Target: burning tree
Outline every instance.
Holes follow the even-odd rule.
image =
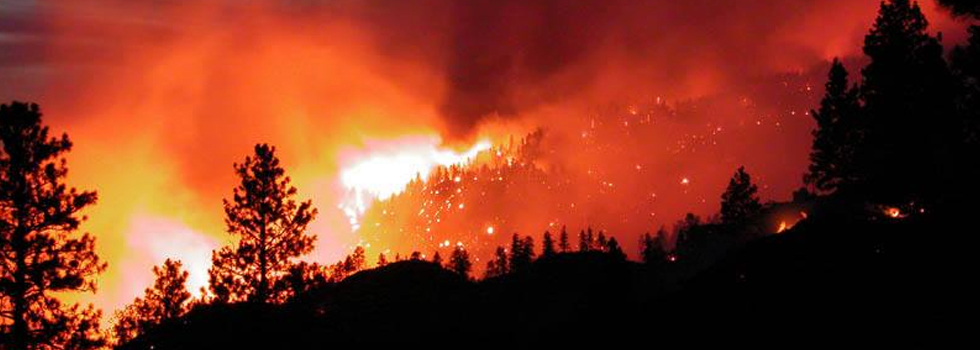
[[[268,303],[282,300],[286,291],[275,287],[282,284],[276,282],[288,273],[291,259],[312,251],[315,236],[306,234],[306,227],[318,212],[308,201],[297,204],[292,198],[296,193],[274,153],[276,149],[266,144],[255,145],[255,157],[246,157],[244,163],[234,165],[236,173],[241,179],[240,185],[234,189],[233,200],[223,200],[228,232],[239,237],[237,246],[226,246],[213,253],[213,265],[209,272],[211,291],[219,301],[247,301],[261,303]]]
[[[90,306],[82,310],[78,305],[67,306],[51,294],[80,291],[96,291],[94,276],[105,270],[106,264],[99,259],[94,250],[95,238],[87,233],[77,234],[78,227],[85,218],[78,213],[97,201],[96,193],[68,188],[64,182],[67,170],[64,154],[71,150],[72,144],[67,135],[49,138],[49,128],[42,124],[42,115],[37,104],[14,103],[0,106],[0,209],[0,296],[0,328],[10,349],[79,349],[100,347],[105,341],[99,332],[98,320],[101,313]]]

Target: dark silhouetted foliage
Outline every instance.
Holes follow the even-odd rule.
[[[0,105],[0,211],[0,325],[0,349],[89,349],[99,347],[105,342],[98,325],[101,313],[90,306],[83,309],[77,305],[66,305],[54,294],[81,291],[94,291],[96,287],[95,276],[106,269],[106,265],[95,253],[95,238],[89,234],[76,232],[84,218],[78,213],[96,202],[96,193],[69,188],[64,182],[68,170],[64,156],[73,148],[67,134],[49,138],[49,128],[42,123],[42,115],[37,104],[14,103]]]
[[[640,253],[642,261],[647,264],[651,264],[655,265],[664,263],[667,259],[667,252],[665,238],[667,234],[666,229],[662,226],[657,232],[655,236],[653,236],[648,232],[641,237],[640,246]]]
[[[813,141],[810,159],[809,173],[804,177],[805,182],[824,192],[834,192],[843,187],[853,185],[857,180],[854,165],[855,153],[861,138],[861,112],[857,88],[849,85],[848,73],[841,62],[835,58],[832,64],[825,87],[825,93],[818,110],[810,111],[817,125],[813,133]]]
[[[563,224],[560,236],[558,246],[561,253],[566,253],[571,251],[568,234],[565,226]]]
[[[745,172],[744,167],[740,167],[733,176],[730,181],[726,190],[722,195],[721,212],[720,212],[722,223],[730,225],[739,225],[743,224],[758,214],[761,208],[757,194],[757,186],[751,182],[751,178],[749,174]]]
[[[124,343],[160,324],[180,317],[187,309],[191,296],[186,287],[186,282],[189,275],[187,271],[183,270],[181,262],[167,259],[162,266],[155,266],[152,271],[156,277],[153,287],[146,289],[142,298],[136,298],[133,303],[115,314],[116,322],[113,327],[115,339],[118,343]]]
[[[910,202],[935,203],[955,176],[953,154],[961,128],[955,114],[955,82],[943,57],[943,49],[938,40],[927,32],[928,23],[917,4],[904,0],[892,0],[882,3],[876,20],[864,43],[864,52],[871,61],[862,70],[863,79],[860,91],[866,117],[861,146],[856,153],[860,187],[867,199],[879,204],[902,205]]]
[[[469,253],[461,246],[454,247],[454,249],[450,257],[448,269],[468,279],[469,278],[469,274],[472,268],[472,264],[470,260]]]
[[[288,296],[288,291],[275,289],[278,280],[287,274],[290,266],[290,259],[306,254],[312,250],[315,237],[305,233],[306,227],[315,216],[317,212],[308,201],[297,204],[293,199],[296,192],[275,154],[275,148],[265,144],[255,145],[255,154],[245,158],[244,163],[233,165],[241,182],[234,190],[233,200],[224,200],[227,230],[239,239],[236,246],[226,246],[213,253],[213,265],[209,272],[211,291],[219,302],[246,301],[264,303],[281,301]]]
[[[541,253],[542,258],[547,258],[555,255],[556,254],[554,241],[551,236],[550,232],[546,231],[543,236],[542,241],[542,255]]]

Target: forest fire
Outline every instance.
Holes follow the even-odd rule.
[[[730,282],[727,266],[747,246],[751,255],[771,249],[808,249],[814,231],[851,232],[838,225],[918,229],[960,202],[974,182],[975,129],[977,92],[980,29],[964,30],[980,16],[972,7],[944,7],[959,0],[859,2],[757,0],[731,7],[713,1],[549,0],[448,1],[402,0],[137,2],[90,0],[55,2],[11,0],[0,4],[0,208],[0,285],[0,350],[25,348],[30,331],[61,330],[51,341],[113,333],[113,346],[188,314],[188,310],[267,304],[273,308],[302,300],[314,316],[343,314],[343,303],[399,299],[339,285],[358,282],[357,273],[367,281],[394,271],[407,281],[430,273],[447,290],[493,294],[516,285],[507,281],[516,274],[567,276],[569,266],[612,278],[643,273],[642,289],[602,295],[614,302],[701,287],[702,270]],[[737,272],[739,284],[785,274]],[[24,319],[32,315],[65,317],[58,326]],[[166,298],[182,298],[174,311],[150,308]],[[794,260],[792,253],[765,255]]]
[[[475,157],[480,152],[490,148],[490,141],[479,141],[464,152],[456,152],[450,149],[440,148],[440,139],[427,137],[406,137],[388,142],[375,143],[370,146],[371,150],[354,152],[343,152],[340,159],[350,159],[350,164],[344,166],[340,173],[340,181],[348,192],[338,205],[349,218],[353,230],[358,230],[360,226],[359,222],[361,217],[373,201],[388,199],[393,195],[404,191],[406,185],[414,179],[427,178],[432,170],[441,166],[464,165]],[[455,181],[460,182],[458,176]]]

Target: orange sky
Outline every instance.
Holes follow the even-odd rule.
[[[211,249],[227,242],[220,203],[235,184],[231,164],[244,158],[256,142],[274,143],[303,200],[311,197],[321,213],[310,228],[319,238],[313,260],[331,263],[359,241],[339,207],[346,193],[339,179],[340,171],[375,152],[396,148],[403,141],[428,149],[443,148],[462,151],[480,139],[499,141],[542,125],[573,136],[578,132],[561,124],[563,113],[579,113],[599,104],[658,96],[674,101],[755,91],[765,101],[776,98],[757,86],[786,71],[815,77],[814,86],[820,88],[826,61],[834,56],[858,57],[863,36],[874,17],[877,1],[808,0],[804,1],[755,0],[719,8],[716,1],[486,1],[339,1],[316,5],[295,2],[208,0],[185,5],[169,2],[139,3],[118,0],[57,2],[37,1],[4,2],[0,7],[0,97],[38,102],[55,132],[68,132],[76,146],[69,157],[70,185],[99,191],[99,202],[89,211],[84,229],[97,235],[99,255],[111,264],[101,277],[99,294],[83,297],[110,311],[129,301],[151,282],[150,268],[169,256],[183,260],[191,269],[191,285],[203,285]],[[810,121],[802,117],[767,143],[745,143],[743,153],[759,155],[752,159],[703,159],[676,166],[699,170],[711,163],[751,162],[769,182],[763,197],[785,199],[800,180],[809,139]],[[929,2],[922,4],[935,27],[946,32],[946,43],[962,40],[962,24],[951,21]],[[727,168],[691,185],[713,194],[728,175]],[[735,116],[715,110],[711,122]],[[711,205],[678,210],[708,211]]]

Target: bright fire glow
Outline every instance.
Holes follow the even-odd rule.
[[[347,158],[353,160],[340,172],[340,182],[347,192],[338,207],[349,217],[353,231],[358,229],[360,218],[373,200],[383,200],[403,191],[406,185],[417,177],[426,178],[432,170],[439,166],[446,166],[466,163],[472,159],[481,151],[491,148],[490,141],[480,141],[465,151],[459,152],[439,146],[442,141],[437,137],[405,137],[393,141],[370,145],[372,149],[364,152],[358,152]]]
[[[781,233],[792,227],[793,226],[786,223],[788,222],[784,221],[781,221],[778,228],[777,227],[776,233]]]
[[[889,207],[884,210],[884,214],[889,217],[892,218],[901,218],[905,216],[898,207]]]

